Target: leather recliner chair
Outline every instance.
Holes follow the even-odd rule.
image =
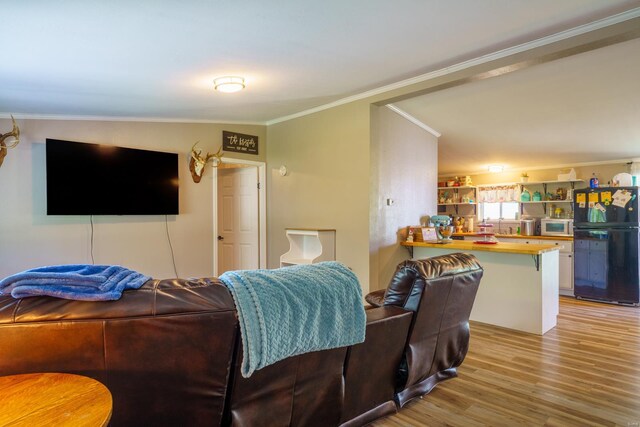
[[[483,271],[476,258],[469,254],[456,253],[426,259],[405,261],[399,265],[387,289],[374,292],[366,296],[365,300],[374,306],[390,306],[401,307],[414,313],[411,323],[396,381],[396,402],[400,408],[414,398],[428,394],[439,382],[457,376],[457,368],[465,358],[469,344],[469,318]]]
[[[438,382],[456,376],[456,369],[463,361],[469,346],[469,317],[483,271],[473,254],[451,254],[430,259],[405,261],[399,265],[387,289],[369,294],[366,299],[373,305],[366,308],[367,325],[365,342],[353,346],[299,355],[266,367],[247,378],[240,377],[241,347],[235,359],[236,365],[230,387],[229,417],[224,424],[260,426],[282,425],[301,426],[336,426],[347,427],[364,426],[377,419],[394,413],[408,401],[429,392]]]

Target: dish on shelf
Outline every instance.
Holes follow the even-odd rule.
[[[524,182],[518,181],[488,184],[479,184],[474,187],[478,188],[482,188],[502,186],[508,186],[519,185],[526,186],[537,185],[552,184],[577,183],[581,183],[586,181],[582,179],[575,179],[573,180],[559,180],[537,181],[532,181]]]

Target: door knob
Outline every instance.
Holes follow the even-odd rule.
[[[224,240],[224,237],[223,236],[219,236],[216,238],[220,241]]]

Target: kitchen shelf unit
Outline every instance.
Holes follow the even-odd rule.
[[[477,186],[455,186],[453,187],[437,187],[438,193],[438,199],[440,199],[440,191],[444,191],[451,190],[456,194],[456,199],[460,200],[460,194],[459,190],[473,190],[473,200],[477,200]],[[443,206],[445,207],[450,206],[454,206],[455,214],[458,215],[459,211],[458,212],[459,206],[473,206],[473,211],[475,216],[477,213],[477,202],[456,202],[452,203],[438,203],[437,206]],[[468,191],[469,194],[472,191]]]
[[[519,186],[521,194],[525,186],[531,186],[542,185],[544,194],[546,195],[548,186],[549,185],[569,184],[572,191],[575,189],[575,185],[586,182],[580,178],[575,180],[561,181],[556,180],[544,181],[511,182],[495,184],[484,184],[475,186],[478,188],[487,188],[503,186]],[[519,203],[519,208],[520,214],[523,214],[523,209],[524,205],[532,205],[539,204],[543,205],[543,208],[546,212],[548,203],[568,203],[571,205],[574,201],[565,199],[563,200],[553,200],[531,201],[511,201]]]
[[[439,206],[451,206],[468,205],[477,205],[477,203],[473,202],[475,203],[438,203]]]
[[[581,179],[575,179],[577,180],[561,181],[554,180],[542,181],[529,181],[525,182],[519,181],[500,183],[490,184],[479,184],[474,187],[477,188],[492,187],[503,186],[513,186],[518,185],[522,186],[529,185],[537,185],[560,184],[570,184],[573,190],[576,183],[583,183],[586,181]],[[445,188],[454,188],[452,187],[442,187]]]
[[[547,186],[557,184],[569,184],[572,192],[575,188],[576,183],[584,183],[584,180],[578,179],[580,180],[558,181],[545,181],[523,182],[518,183],[520,186],[521,193],[523,191],[525,186],[534,185],[543,185],[543,194],[547,195]],[[573,200],[563,199],[561,200],[544,200],[540,201],[520,202],[520,213],[523,214],[523,208],[525,204],[542,204],[545,212],[547,211],[547,203],[569,203],[572,209]]]

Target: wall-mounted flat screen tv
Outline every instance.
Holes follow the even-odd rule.
[[[47,138],[46,144],[47,215],[174,215],[179,213],[178,154],[95,144],[81,143]]]

